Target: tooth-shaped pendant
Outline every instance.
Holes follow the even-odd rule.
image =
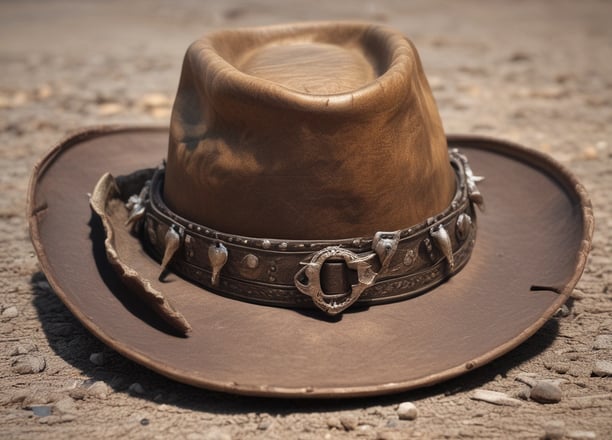
[[[454,259],[451,240],[449,235],[443,225],[439,225],[436,229],[431,229],[430,234],[439,250],[440,250],[448,262],[451,271],[454,267]]]
[[[208,256],[211,264],[212,270],[211,282],[213,286],[217,286],[219,282],[219,275],[221,270],[227,261],[228,257],[228,250],[222,243],[218,242],[209,247],[208,252]]]
[[[468,193],[470,201],[478,206],[481,211],[484,211],[484,200],[482,195],[477,187],[475,182],[472,178],[468,177],[467,182]]]
[[[480,176],[475,176],[471,168],[467,162],[467,158],[463,157],[464,165],[467,183],[468,194],[470,201],[478,206],[481,211],[484,211],[484,200],[482,195],[477,187],[476,182],[484,181],[484,177]]]
[[[173,225],[169,228],[165,235],[165,249],[163,259],[162,258],[161,271],[159,277],[160,281],[163,279],[166,269],[172,258],[178,249],[180,244],[180,236]]]

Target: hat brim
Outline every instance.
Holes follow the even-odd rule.
[[[508,142],[476,136],[448,136],[449,148],[458,148],[467,155],[474,172],[487,178],[478,186],[486,203],[486,211],[478,216],[478,234],[473,254],[466,267],[447,282],[416,298],[346,313],[337,322],[315,318],[303,311],[258,305],[223,297],[170,274],[163,283],[156,280],[160,264],[150,257],[134,237],[130,264],[162,291],[193,327],[188,337],[177,336],[123,285],[105,257],[103,225],[88,205],[87,194],[106,171],[116,176],[158,165],[167,152],[168,130],[163,128],[101,128],[81,132],[59,143],[35,168],[29,190],[28,213],[32,240],[42,268],[56,294],[89,331],[124,356],[174,380],[205,388],[249,395],[292,397],[344,397],[390,393],[433,384],[475,369],[511,350],[536,332],[567,299],[582,272],[591,243],[593,224],[591,205],[583,188],[569,172],[546,156]]]

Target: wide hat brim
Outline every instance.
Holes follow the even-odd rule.
[[[287,397],[334,397],[385,394],[433,384],[477,368],[507,352],[534,334],[567,299],[583,270],[594,230],[591,207],[584,189],[568,171],[546,156],[505,141],[475,136],[448,136],[449,148],[458,148],[467,156],[475,173],[486,178],[479,186],[487,207],[478,217],[478,233],[473,253],[466,267],[447,282],[416,298],[344,313],[340,320],[319,319],[315,313],[253,304],[223,297],[170,274],[163,283],[156,280],[160,264],[148,255],[134,236],[128,261],[173,303],[193,327],[188,337],[178,336],[124,285],[106,259],[102,222],[88,205],[87,195],[106,171],[116,176],[159,165],[167,150],[168,132],[165,128],[101,128],[81,132],[66,139],[48,153],[36,167],[30,184],[28,210],[32,241],[44,273],[58,296],[91,333],[124,356],[174,380],[205,388],[241,394]]]

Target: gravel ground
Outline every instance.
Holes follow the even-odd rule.
[[[195,2],[137,1],[36,1],[0,2],[0,243],[0,438],[101,437],[214,439],[427,438],[612,438],[612,378],[612,338],[611,263],[612,195],[612,3],[607,1],[386,1],[287,2],[275,1]],[[87,332],[56,297],[40,271],[30,243],[24,216],[26,187],[33,164],[52,145],[74,129],[99,123],[167,124],[184,52],[190,42],[206,31],[220,27],[277,23],[302,20],[355,18],[386,22],[404,31],[418,47],[448,132],[487,134],[516,141],[549,154],[574,171],[591,192],[597,228],[586,271],[565,308],[522,346],[496,361],[472,373],[431,388],[386,397],[339,401],[290,401],[225,395],[178,384],[145,369],[108,349]]]

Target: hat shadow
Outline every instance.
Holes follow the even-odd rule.
[[[171,404],[187,409],[222,415],[239,413],[264,412],[273,416],[296,413],[341,411],[380,405],[390,405],[408,400],[415,401],[442,394],[451,395],[481,387],[499,376],[505,377],[510,369],[538,355],[551,345],[558,333],[559,326],[556,318],[549,319],[533,336],[505,355],[471,372],[429,387],[382,396],[326,399],[307,399],[243,396],[202,389],[176,382],[143,367],[107,347],[84,328],[54,293],[42,272],[35,272],[30,281],[33,292],[33,303],[50,346],[57,355],[90,378],[83,385],[97,381],[104,381],[116,392],[130,393],[129,386],[138,381],[146,392],[134,396],[151,402]],[[102,351],[105,360],[103,365],[96,365],[89,360],[90,354]],[[571,307],[571,299],[567,306]]]

